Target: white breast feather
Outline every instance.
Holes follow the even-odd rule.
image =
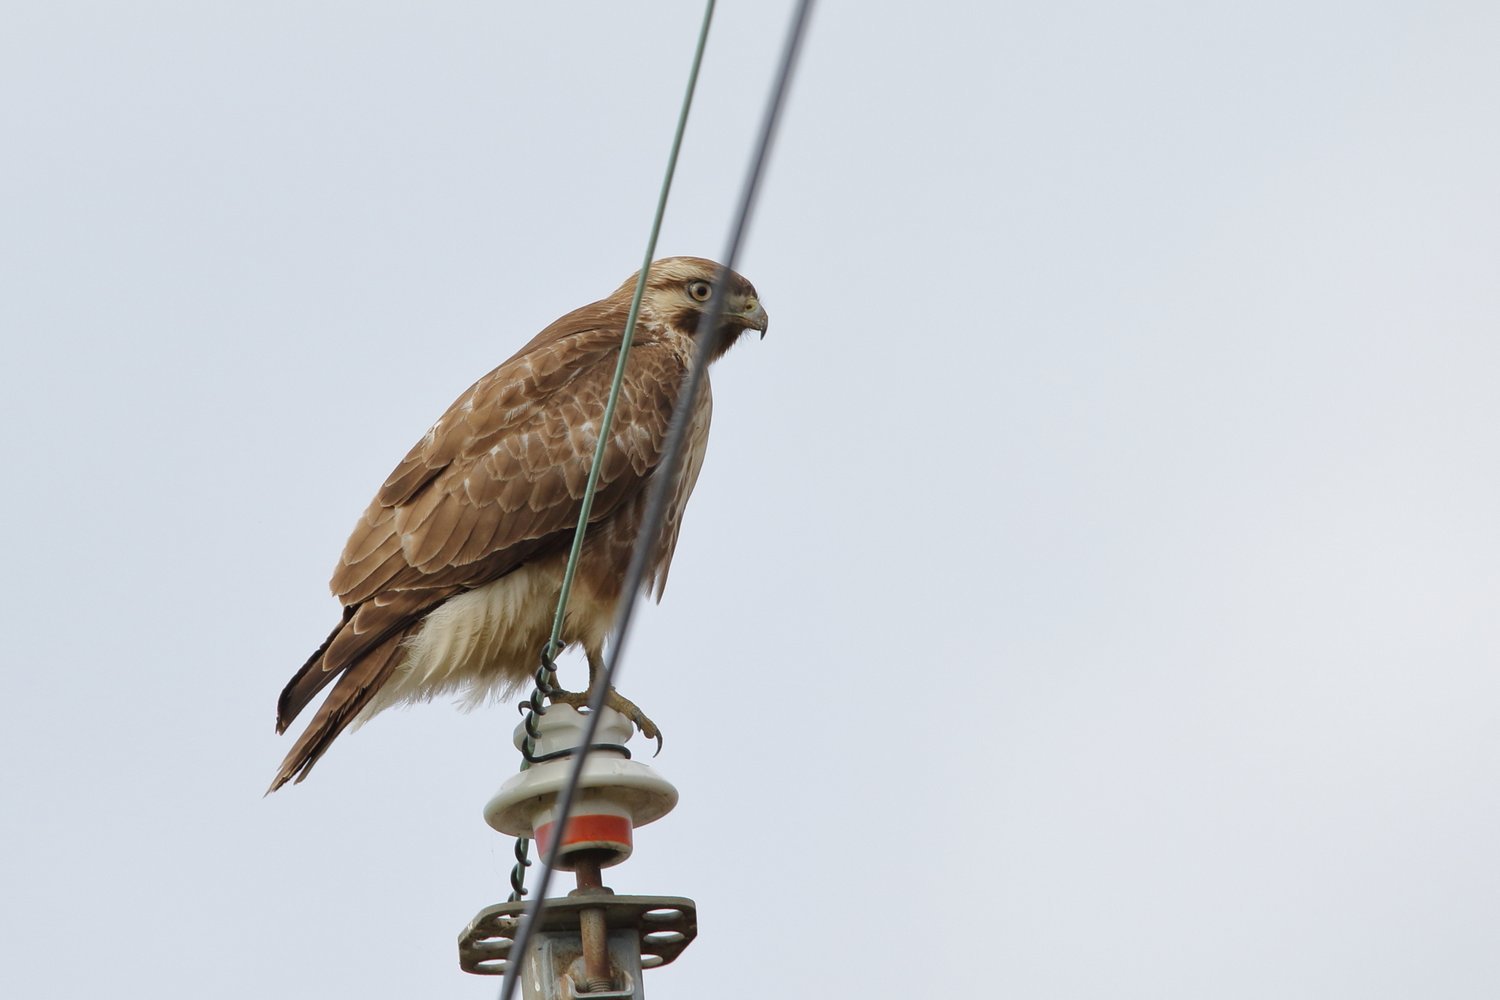
[[[405,641],[406,656],[354,724],[361,725],[382,710],[396,704],[426,701],[446,693],[460,693],[460,705],[466,710],[507,694],[523,680],[533,665],[550,628],[550,616],[561,583],[559,565],[553,560],[523,566],[494,582],[450,598],[429,614],[416,634]]]

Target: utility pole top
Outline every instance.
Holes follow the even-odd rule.
[[[576,872],[577,888],[563,898],[549,898],[541,912],[526,955],[511,956],[527,904],[520,900],[484,908],[459,935],[460,966],[468,973],[504,975],[513,960],[522,961],[519,980],[524,1000],[624,1000],[644,1000],[641,972],[673,961],[697,935],[696,906],[690,898],[661,896],[619,896],[603,885],[601,869],[620,864],[633,853],[633,829],[664,816],[678,801],[677,789],[646,764],[631,760],[624,744],[634,730],[630,721],[612,710],[604,709],[579,782],[575,807],[560,834],[555,813],[587,716],[566,705],[552,705],[538,721],[538,737],[531,766],[508,779],[484,809],[487,823],[504,834],[536,839],[544,857],[554,838],[561,836],[557,869]],[[514,737],[519,748],[525,736],[524,723]]]
[[[604,708],[596,732],[598,742],[592,747],[579,783],[578,797],[570,816],[558,868],[572,871],[571,856],[581,851],[605,850],[609,855],[599,861],[603,868],[623,862],[633,850],[632,831],[665,815],[678,803],[677,789],[646,764],[631,760],[624,745],[633,732],[633,724],[618,712]],[[508,779],[485,807],[485,820],[495,829],[510,836],[533,838],[545,857],[554,833],[554,808],[568,778],[570,760],[580,739],[585,716],[568,705],[551,705],[536,723],[539,734],[533,756],[542,760]],[[516,727],[514,741],[519,750],[526,736],[524,723]]]

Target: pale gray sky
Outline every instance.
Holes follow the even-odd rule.
[[[1500,8],[1493,3],[901,4],[821,3],[742,268],[774,317],[768,339],[738,348],[716,368],[714,436],[663,604],[640,615],[621,684],[666,730],[659,766],[683,797],[609,879],[621,891],[692,895],[700,904],[701,938],[646,986],[655,1000],[696,997],[1490,998],[1500,993],[1500,530],[1500,59]],[[697,2],[600,3],[10,3],[0,26],[0,274],[7,646],[0,994],[18,997],[492,997],[497,984],[458,972],[454,937],[477,909],[503,899],[511,844],[485,827],[479,810],[516,765],[508,707],[464,716],[441,704],[387,714],[339,742],[306,784],[260,798],[289,742],[272,734],[275,695],[338,615],[324,583],[355,517],[397,459],[457,393],[563,311],[606,294],[637,266],[700,11]],[[718,255],[790,4],[723,2],[660,251]]]

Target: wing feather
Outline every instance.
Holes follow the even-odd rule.
[[[364,564],[372,562],[387,572],[395,538],[410,569],[394,574],[387,585],[411,588],[429,587],[435,578],[473,588],[514,569],[522,555],[536,555],[534,543],[575,526],[615,364],[618,333],[586,327],[538,350],[540,357],[508,361],[463,395],[405,459],[403,467],[428,470],[416,492],[405,488],[422,477],[397,471],[363,518],[331,585],[343,599],[368,589],[359,585],[377,575]],[[600,519],[642,486],[657,465],[687,359],[673,346],[647,340],[633,350],[603,465],[593,514]],[[383,498],[396,491],[408,494],[401,502],[386,505]],[[517,384],[529,390],[518,397]]]
[[[379,552],[384,554],[384,558],[380,560],[373,558],[362,561],[359,565],[361,575],[351,581],[344,598],[352,606],[362,603],[390,586],[394,580],[410,567],[401,550],[398,539],[392,534]]]

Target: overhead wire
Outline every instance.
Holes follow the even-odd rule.
[[[650,267],[653,260],[690,112],[715,7],[715,0],[707,0],[694,54],[643,260],[630,303],[617,364],[601,423],[600,431],[584,493],[578,522],[564,575],[547,649],[553,656],[558,652],[565,613],[577,567],[608,441],[608,435],[616,410]]]
[[[581,502],[580,511],[562,581],[548,641],[542,651],[534,689],[522,708],[526,712],[522,770],[536,762],[537,719],[542,710],[542,698],[551,693],[556,671],[554,660],[563,647],[561,637],[572,587],[579,562],[611,428],[621,390],[650,267],[653,260],[693,100],[717,0],[707,0],[642,263],[627,314],[619,354]],[[512,902],[525,896],[524,877],[528,862],[529,839],[518,838],[514,851],[516,862],[511,872]]]
[[[729,273],[733,271],[753,211],[812,7],[812,0],[799,0],[789,24],[772,90],[767,102],[717,280],[710,301],[701,316],[694,338],[697,346],[691,367],[680,389],[661,460],[650,481],[647,504],[626,575],[622,598],[606,647],[604,666],[590,688],[587,711],[577,753],[572,757],[567,782],[560,794],[553,821],[558,832],[565,830],[606,698],[618,669],[648,563],[665,517],[668,491],[680,462],[689,420],[710,359],[716,351]],[[517,928],[500,993],[500,1000],[511,1000],[533,932],[546,901],[547,889],[565,838],[560,834],[551,840],[534,898],[529,902]]]

